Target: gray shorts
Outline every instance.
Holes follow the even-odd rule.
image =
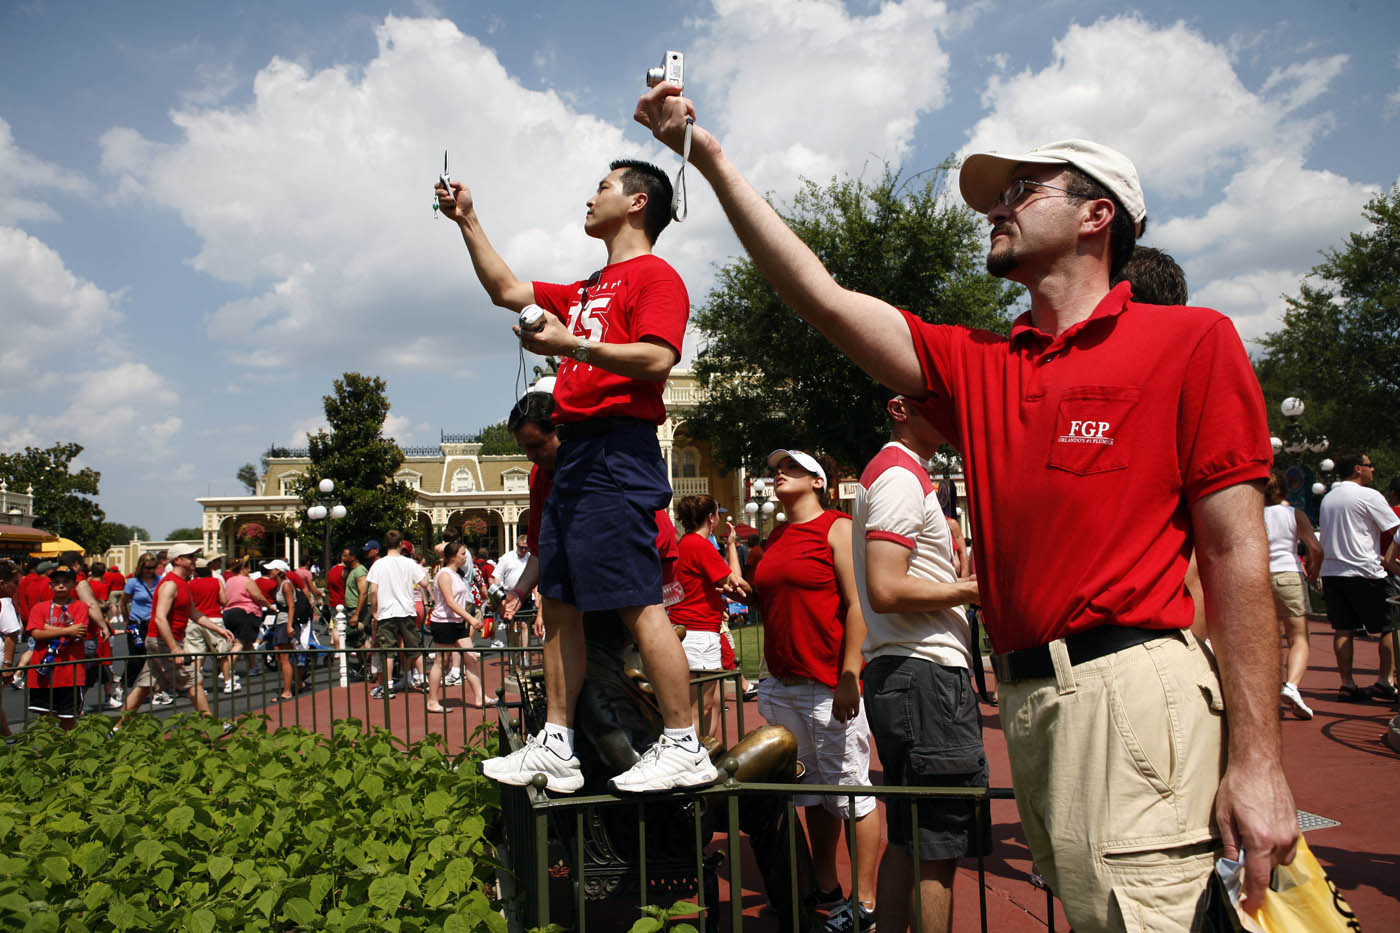
[[[879,656],[867,663],[862,676],[867,714],[887,785],[941,787],[986,787],[989,779],[976,694],[968,669],[947,667],[922,658]],[[924,862],[978,855],[977,811],[970,801],[953,798],[919,798],[918,803],[918,846],[913,845],[913,813],[907,797],[885,798],[890,845],[904,846],[911,856]],[[983,807],[980,833],[982,854],[990,851],[990,808]]]

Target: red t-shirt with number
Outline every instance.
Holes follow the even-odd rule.
[[[689,311],[689,297],[681,278],[669,264],[650,253],[605,267],[589,280],[569,284],[533,283],[535,302],[564,321],[571,333],[594,344],[629,344],[650,338],[661,341],[680,355]],[[631,379],[566,357],[560,364],[554,395],[556,407],[553,419],[559,424],[609,417],[631,417],[660,425],[666,418],[662,396],[666,382]],[[586,307],[580,300],[587,291]]]

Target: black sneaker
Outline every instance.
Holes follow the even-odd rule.
[[[876,925],[875,913],[861,904],[855,904],[859,915],[858,924],[850,902],[844,902],[828,913],[824,927],[825,933],[857,933],[874,933]]]

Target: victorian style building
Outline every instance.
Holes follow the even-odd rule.
[[[443,433],[438,446],[404,448],[405,458],[394,477],[414,489],[416,528],[403,529],[416,544],[435,543],[448,528],[485,528],[481,536],[495,555],[513,547],[528,523],[528,480],[531,464],[521,455],[503,456],[481,455],[481,445],[465,436]],[[281,457],[269,457],[255,495],[200,498],[204,552],[238,556],[250,552],[266,559],[279,556],[295,564],[301,555],[294,535],[285,533],[305,519],[305,504],[291,492],[310,464],[306,450],[294,450]],[[668,418],[657,430],[661,449],[669,468],[675,500],[694,494],[709,494],[740,520],[748,489],[744,470],[722,475],[711,456],[709,443],[686,435],[686,414],[695,408],[702,388],[689,371],[674,371],[664,392]]]

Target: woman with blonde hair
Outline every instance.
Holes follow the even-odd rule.
[[[1270,554],[1270,574],[1276,612],[1288,641],[1288,649],[1280,700],[1303,719],[1313,719],[1313,712],[1305,703],[1297,686],[1308,667],[1309,653],[1307,617],[1309,603],[1304,576],[1316,582],[1320,571],[1323,553],[1307,514],[1286,502],[1284,480],[1277,471],[1272,471],[1266,489],[1265,522]],[[1298,548],[1301,543],[1307,554],[1306,564],[1298,558]]]

